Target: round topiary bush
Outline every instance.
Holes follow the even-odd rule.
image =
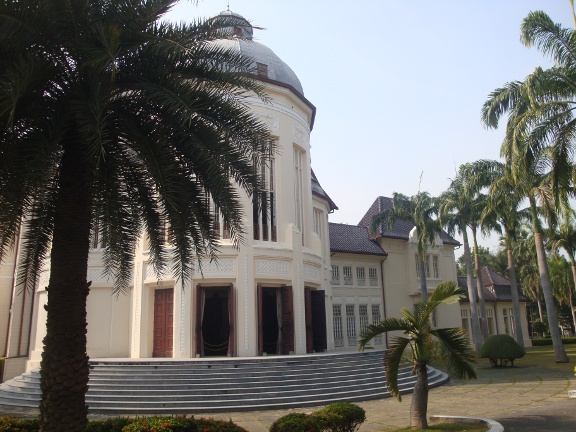
[[[311,417],[305,414],[301,413],[290,413],[276,420],[271,426],[268,432],[318,432],[320,429],[315,426]]]
[[[365,410],[354,404],[346,402],[338,402],[329,405],[317,412],[313,413],[310,417],[315,421],[314,423],[321,426],[322,430],[333,432],[355,432],[365,420],[366,417]]]
[[[480,352],[482,358],[488,358],[493,366],[506,366],[508,365],[513,366],[515,359],[524,357],[524,351],[520,345],[509,335],[505,334],[495,335],[489,337],[484,343]]]

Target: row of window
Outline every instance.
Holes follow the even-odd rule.
[[[514,320],[513,309],[509,308],[510,309],[503,309],[502,311],[504,327],[504,333],[514,336],[516,332]],[[461,310],[462,327],[466,332],[471,333],[471,310],[467,308]],[[486,308],[486,315],[488,331],[489,335],[493,335],[497,333],[495,329],[494,310],[491,308]],[[480,329],[482,332],[482,322],[480,319]],[[478,309],[478,316],[480,316],[480,312]]]
[[[352,304],[344,305],[345,309],[345,316],[343,316],[342,305],[333,305],[333,322],[334,342],[336,347],[351,346],[357,346],[358,341],[357,337],[369,323],[376,324],[381,320],[380,309],[380,304],[372,304],[370,308],[371,318],[369,315],[369,305],[364,304],[358,305],[358,316],[356,316],[356,305]],[[382,344],[382,336],[380,335],[374,338],[374,344]]]
[[[365,267],[355,267],[356,286],[363,286],[378,287],[378,273],[376,267],[368,267],[368,273]],[[342,279],[341,277],[339,265],[332,265],[331,285],[341,285],[350,286],[354,285],[354,272],[352,266],[342,266]]]
[[[426,278],[431,278],[431,266],[432,268],[432,277],[438,279],[439,277],[439,257],[436,255],[426,255],[424,261],[425,270]],[[417,253],[415,256],[416,268],[416,276],[420,278],[420,261]]]

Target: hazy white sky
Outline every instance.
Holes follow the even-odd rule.
[[[485,130],[480,121],[480,110],[489,93],[506,82],[524,78],[538,66],[548,66],[548,61],[534,48],[525,48],[518,39],[521,20],[532,10],[543,10],[566,27],[574,27],[569,0],[348,0],[230,0],[230,9],[267,30],[255,30],[255,39],[269,47],[295,71],[303,86],[305,95],[318,109],[311,137],[312,166],[320,182],[339,208],[329,219],[333,222],[356,224],[378,195],[390,196],[394,191],[412,195],[418,191],[420,176],[423,171],[422,189],[436,196],[446,189],[459,164],[484,158],[498,159],[503,131]],[[187,21],[214,16],[227,8],[228,0],[201,0],[197,3],[183,0],[167,17],[173,21]],[[488,239],[483,244],[492,247],[496,241]]]

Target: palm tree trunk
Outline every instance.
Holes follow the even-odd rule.
[[[421,301],[427,301],[428,299],[427,288],[426,271],[424,257],[425,256],[418,255],[419,263],[420,286],[421,295],[422,299]]]
[[[484,295],[484,287],[481,274],[481,269],[479,256],[478,251],[478,247],[476,231],[475,229],[472,229],[473,240],[474,246],[474,257],[476,273],[477,290],[479,299],[480,307],[480,315],[482,335],[484,340],[489,337],[489,331],[487,323],[487,316]]]
[[[471,328],[472,332],[472,340],[476,355],[479,356],[482,343],[482,339],[480,329],[476,296],[476,290],[474,286],[473,279],[470,251],[466,229],[464,228],[463,233],[464,251],[466,267],[468,292],[471,311],[471,318],[472,324]]]
[[[536,209],[536,203],[533,196],[529,196],[530,205],[532,217],[532,221],[537,257],[542,289],[544,297],[549,327],[555,354],[555,361],[558,363],[567,363],[569,360],[564,348],[559,330],[558,321],[555,309],[554,300],[552,289],[542,235],[539,225],[539,221]]]
[[[574,329],[576,333],[576,312],[574,307],[573,298],[573,291],[570,287],[569,294],[569,302],[573,321]],[[574,281],[575,283],[575,288],[576,286],[576,263],[573,256],[572,258],[571,256],[572,265],[571,267]]]
[[[514,321],[516,330],[515,334],[516,340],[521,347],[525,351],[521,314],[521,310],[519,302],[519,298],[518,287],[516,278],[515,265],[510,236],[506,233],[506,242],[508,246],[508,268],[511,286],[511,293],[514,315]]]
[[[51,257],[51,270],[48,288],[47,319],[41,365],[41,383],[42,399],[40,405],[40,422],[42,431],[86,431],[88,408],[85,403],[85,396],[88,386],[89,365],[86,350],[86,302],[89,289],[87,282],[87,266],[88,258],[91,214],[90,199],[90,188],[86,186],[87,171],[78,150],[77,143],[65,143],[60,173],[59,193],[54,222],[54,232]]]
[[[426,364],[418,364],[416,368],[417,378],[412,397],[410,412],[410,418],[411,428],[419,430],[423,430],[428,428],[427,417],[427,413],[428,395],[429,391],[428,386],[427,371]]]
[[[539,318],[541,322],[544,322],[544,318],[543,313],[542,303],[540,298],[538,298],[537,301],[538,310],[539,314]]]

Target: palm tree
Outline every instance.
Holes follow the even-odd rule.
[[[459,169],[458,176],[461,180],[462,185],[465,189],[463,197],[468,197],[469,201],[469,215],[468,226],[471,230],[474,249],[474,265],[476,273],[476,280],[478,296],[480,303],[480,316],[482,327],[483,338],[485,339],[489,337],[486,312],[483,281],[481,275],[481,268],[478,241],[477,236],[480,229],[483,234],[487,234],[490,230],[494,228],[494,221],[489,218],[482,219],[482,210],[486,207],[487,197],[482,191],[489,186],[493,182],[497,175],[494,169],[493,161],[487,160],[478,160],[478,161],[461,165]]]
[[[172,259],[177,263],[174,273],[184,282],[191,276],[194,255],[214,257],[216,242],[208,196],[216,203],[238,242],[242,237],[242,211],[238,187],[250,195],[260,184],[257,165],[263,152],[272,151],[273,141],[266,127],[253,118],[243,100],[253,93],[264,99],[263,87],[250,76],[250,60],[210,44],[213,39],[231,37],[229,29],[246,23],[233,17],[190,24],[171,24],[160,20],[177,0],[141,0],[136,2],[69,0],[6,0],[0,3],[0,209],[0,259],[11,248],[22,219],[26,229],[19,283],[25,288],[34,289],[40,270],[49,255],[51,272],[48,287],[47,328],[41,365],[41,391],[40,420],[42,430],[85,431],[87,410],[85,402],[89,370],[86,349],[86,301],[89,289],[87,267],[91,230],[98,230],[107,246],[103,262],[121,292],[128,287],[135,244],[144,229],[150,245],[150,261],[158,273],[162,273]],[[162,236],[164,226],[169,223],[172,248],[166,249]]]
[[[463,296],[464,291],[456,287],[455,283],[451,281],[440,284],[431,295],[429,300],[416,303],[411,312],[404,308],[401,312],[402,318],[386,318],[377,323],[366,326],[359,341],[359,348],[361,352],[373,338],[384,333],[399,331],[403,332],[404,336],[393,336],[388,348],[384,354],[384,366],[387,387],[391,394],[401,401],[401,397],[398,385],[398,374],[399,366],[406,353],[411,363],[413,372],[417,374],[417,381],[414,389],[410,411],[411,421],[411,427],[417,429],[427,429],[428,382],[427,377],[427,365],[438,357],[448,369],[448,373],[459,379],[469,379],[476,378],[476,373],[473,365],[475,358],[467,335],[462,328],[431,328],[430,318],[436,307],[442,303],[455,303]]]
[[[440,221],[445,227],[450,235],[454,235],[457,231],[463,238],[465,262],[467,279],[468,295],[470,303],[472,327],[472,339],[476,355],[480,355],[480,351],[483,341],[480,326],[477,303],[477,291],[473,281],[473,270],[467,229],[472,218],[473,192],[464,179],[460,174],[460,169],[457,177],[451,181],[449,188],[438,197],[439,205]]]
[[[574,225],[576,221],[572,213],[564,218],[558,230],[554,235],[551,242],[551,245],[554,250],[563,249],[569,257],[572,276],[572,284],[563,283],[564,290],[563,290],[561,298],[567,301],[570,308],[575,329],[576,329],[576,315],[574,307],[574,286],[576,286],[576,229]]]
[[[521,347],[525,349],[518,289],[516,273],[516,268],[513,250],[517,236],[516,235],[521,220],[526,217],[525,212],[518,210],[523,197],[513,186],[506,175],[503,164],[493,161],[493,169],[500,172],[500,177],[494,180],[489,192],[489,198],[482,213],[482,224],[487,220],[497,221],[501,227],[497,230],[504,233],[504,243],[507,251],[508,261],[508,271],[511,287],[511,293],[514,315],[516,340]]]
[[[438,222],[434,217],[437,213],[435,201],[427,192],[419,192],[411,197],[395,192],[392,198],[392,208],[383,211],[372,218],[371,230],[374,234],[384,222],[390,230],[396,220],[400,220],[414,223],[417,233],[417,250],[421,297],[424,302],[428,299],[428,295],[426,279],[426,265],[425,263],[428,246],[434,244],[436,236],[442,232]]]
[[[542,235],[542,226],[538,213],[537,198],[542,209],[553,200],[557,207],[563,201],[572,181],[572,156],[574,149],[573,137],[576,124],[572,109],[576,93],[576,38],[573,31],[554,23],[544,12],[536,11],[529,14],[522,23],[521,38],[526,46],[536,45],[544,54],[550,55],[555,65],[547,70],[538,68],[522,82],[509,83],[491,93],[482,110],[483,121],[489,127],[497,128],[500,117],[505,113],[509,113],[505,139],[501,151],[516,186],[521,187],[529,201],[538,263],[556,362],[567,362],[568,358],[561,341],[557,318],[554,308],[552,290]]]

